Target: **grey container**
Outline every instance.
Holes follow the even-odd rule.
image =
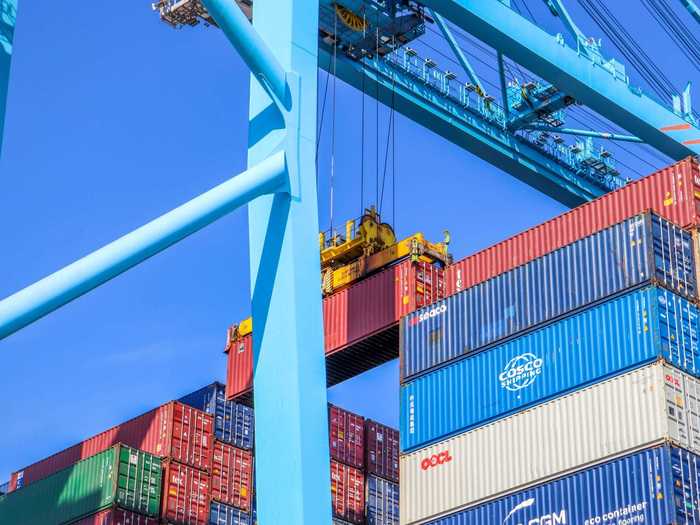
[[[402,456],[400,468],[400,516],[402,525],[425,523],[437,518],[563,475],[657,444],[670,442],[696,453],[700,452],[700,381],[663,363],[658,362],[535,407],[498,421]]]

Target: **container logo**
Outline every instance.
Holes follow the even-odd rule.
[[[449,450],[445,450],[445,451],[438,453],[426,458],[421,461],[421,469],[425,471],[431,468],[439,466],[452,461],[452,457],[449,452]]]
[[[536,356],[532,353],[528,352],[517,356],[509,361],[502,372],[498,376],[502,387],[510,391],[517,391],[525,388],[533,384],[539,374],[541,374],[544,363],[543,359]]]
[[[427,311],[423,312],[418,315],[413,317],[410,322],[410,326],[414,326],[428,319],[433,318],[439,315],[446,313],[447,309],[447,305],[443,303],[442,305],[434,307]]]
[[[558,512],[552,512],[536,517],[523,520],[522,518],[511,520],[514,515],[520,511],[527,509],[533,506],[536,502],[535,498],[529,498],[516,505],[506,516],[503,522],[503,525],[564,525],[568,524],[567,515],[566,510],[563,509]]]

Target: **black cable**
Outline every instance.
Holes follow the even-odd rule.
[[[361,176],[360,217],[364,216],[364,175],[365,153],[365,80],[365,70],[364,61],[362,60],[362,86],[361,121]]]
[[[321,139],[321,134],[323,129],[323,125],[325,112],[326,101],[329,83],[330,73],[327,73],[322,106],[318,136],[316,147],[315,160],[316,165],[317,177],[318,179],[318,162],[319,150]]]

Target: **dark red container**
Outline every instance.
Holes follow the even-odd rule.
[[[364,419],[363,417],[329,404],[329,420],[330,450],[331,458],[347,465],[361,469],[364,467]]]
[[[565,213],[461,260],[445,269],[446,293],[451,295],[516,267],[610,226],[631,216],[651,209],[679,226],[688,227],[700,225],[700,171],[697,158],[688,158],[679,162]]]
[[[323,299],[324,333],[324,343],[327,360],[327,373],[329,385],[333,385],[398,356],[398,331],[387,336],[387,331],[396,327],[402,316],[444,297],[444,270],[438,266],[422,262],[415,263],[405,261],[379,272]],[[252,389],[252,337],[250,333],[229,345],[227,379],[227,399],[249,400]]]
[[[365,447],[366,451],[366,472],[396,483],[399,483],[399,431],[371,420],[367,420],[365,425],[366,431]]]
[[[161,516],[164,522],[175,525],[207,525],[209,515],[211,482],[209,474],[201,470],[173,461],[169,461],[165,464],[163,482],[163,491]]]
[[[248,512],[251,506],[253,460],[252,453],[221,442],[215,441],[214,448],[211,481],[211,497],[215,500]]]
[[[161,457],[170,458],[206,470],[210,469],[214,434],[213,416],[178,402],[173,401],[110,429],[12,474],[10,484],[10,490],[14,490],[43,478],[57,471],[70,466],[80,460],[85,459],[103,451],[118,443],[124,444]]]
[[[364,475],[361,470],[348,466],[331,459],[331,488],[333,513],[335,517],[353,523],[359,524],[364,523],[365,490],[364,485]]]
[[[72,523],[72,525],[159,525],[159,519],[144,516],[131,511],[127,511],[119,509],[106,509],[97,513]]]

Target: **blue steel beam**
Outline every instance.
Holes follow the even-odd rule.
[[[85,257],[16,293],[0,302],[0,340],[117,276],[208,225],[239,207],[262,195],[288,190],[288,180],[284,154],[278,153],[245,172],[214,188]]]
[[[568,47],[560,40],[539,28],[501,3],[481,0],[422,0],[423,4],[439,13],[456,25],[492,47],[505,53],[514,60],[615,123],[676,160],[700,152],[700,130],[668,108],[628,85],[627,80],[615,75],[600,63],[595,63],[587,56]]]
[[[0,0],[0,154],[2,149],[3,135],[9,80],[12,51],[17,8],[17,0]]]
[[[642,143],[643,141],[637,137],[606,132],[602,132],[586,130],[566,128],[555,128],[547,126],[531,124],[527,124],[523,129],[539,131],[544,131],[557,134],[566,134],[603,139],[615,141],[624,141],[629,142]]]
[[[476,155],[571,208],[604,194],[606,190],[587,180],[572,170],[518,139],[502,125],[487,120],[448,98],[428,84],[407,77],[384,62],[367,61],[364,65],[350,60],[338,59],[335,69],[338,78],[360,90],[364,87],[365,93],[388,105],[393,103],[396,110],[415,122]],[[319,65],[327,71],[333,71],[332,51],[321,45]]]

